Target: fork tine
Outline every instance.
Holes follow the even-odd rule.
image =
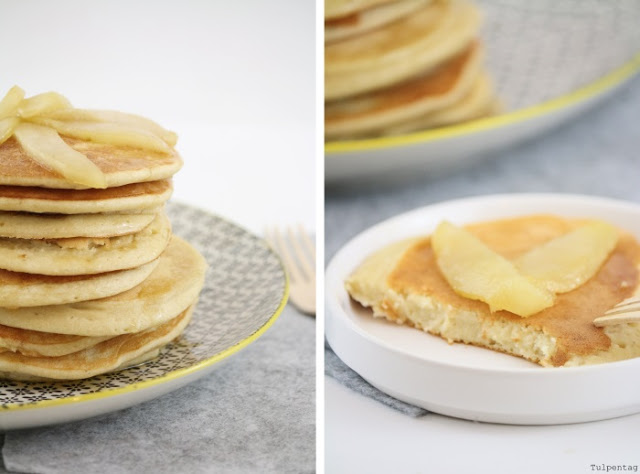
[[[640,310],[640,304],[636,305],[628,305],[624,307],[620,308],[621,307],[615,307],[605,313],[605,315],[610,316],[626,313],[639,312]]]
[[[636,311],[623,311],[614,315],[610,314],[606,314],[606,316],[602,316],[594,319],[593,324],[598,327],[610,325],[620,324],[636,322],[640,321],[640,312]]]
[[[292,258],[284,240],[281,234],[277,229],[273,229],[271,233],[271,237],[274,244],[274,248],[277,252],[283,261],[285,266],[287,269],[292,280],[298,280],[302,279],[302,275],[299,270],[295,262]]]
[[[296,237],[291,227],[287,228],[290,243],[297,257],[299,263],[306,277],[310,278],[313,275],[314,271],[310,265],[309,260],[300,244],[300,239]]]
[[[600,327],[617,324],[636,322],[640,321],[640,299],[634,296],[626,299],[604,313],[601,317],[595,318],[593,322],[595,326]]]
[[[628,299],[618,304],[609,310],[608,312],[611,311],[623,308],[630,308],[634,306],[640,306],[640,300],[636,298],[632,298],[634,299]]]
[[[304,244],[306,249],[315,265],[315,246],[307,233],[304,229],[301,223],[297,224],[299,235],[303,238],[301,239]]]

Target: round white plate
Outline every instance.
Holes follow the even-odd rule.
[[[498,96],[507,112],[495,117],[399,136],[347,141],[328,142],[325,146],[325,174],[327,183],[333,183],[400,178],[418,173],[431,174],[476,161],[482,157],[557,127],[609,96],[640,69],[640,28],[636,25],[640,14],[640,3],[634,0],[622,0],[615,2],[582,2],[578,0],[544,0],[533,2],[518,0],[481,0],[477,2],[484,14],[484,25],[481,35],[487,55],[487,69],[495,84]]]
[[[126,408],[167,393],[208,374],[224,360],[257,339],[278,317],[285,305],[288,293],[287,278],[279,259],[267,246],[264,241],[228,221],[189,206],[171,203],[166,207],[175,233],[188,241],[203,254],[209,265],[204,286],[190,324],[180,338],[167,346],[158,358],[138,366],[84,380],[61,382],[17,382],[0,380],[0,430],[21,429],[77,420]]]
[[[514,424],[555,424],[592,421],[640,412],[640,358],[600,365],[570,368],[544,368],[520,358],[476,347],[459,344],[448,345],[444,340],[415,329],[372,317],[369,311],[352,302],[344,288],[344,280],[369,254],[392,242],[411,236],[429,234],[441,220],[447,219],[457,224],[537,213],[552,213],[563,216],[601,218],[629,231],[640,239],[640,205],[593,197],[553,194],[514,194],[471,198],[447,202],[419,209],[382,222],[354,238],[337,253],[326,271],[326,336],[332,348],[345,363],[378,389],[401,400],[441,414],[472,420]]]

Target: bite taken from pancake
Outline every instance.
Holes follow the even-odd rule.
[[[188,243],[172,235],[172,228],[163,208],[172,191],[171,179],[184,163],[174,148],[178,136],[146,118],[122,112],[74,108],[64,96],[52,91],[29,97],[16,85],[0,101],[0,377],[19,380],[64,380],[86,378],[154,359],[166,345],[181,335],[189,322],[201,290],[207,265],[202,256]]]
[[[372,310],[373,316],[408,325],[443,338],[451,343],[466,343],[521,357],[546,367],[587,365],[640,357],[640,324],[632,323],[596,327],[594,320],[622,301],[639,293],[640,245],[632,234],[600,220],[567,218],[551,215],[528,215],[521,217],[458,226],[444,220],[430,236],[415,237],[388,245],[370,256],[345,281],[346,290],[354,300]]]

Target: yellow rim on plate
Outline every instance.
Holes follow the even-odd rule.
[[[553,112],[578,103],[603,93],[628,79],[640,70],[640,52],[628,62],[599,79],[568,94],[513,112],[451,126],[428,130],[404,135],[375,138],[370,139],[329,142],[325,144],[325,153],[329,154],[333,153],[350,152],[396,147],[439,140],[482,131],[512,124]]]
[[[52,400],[46,400],[29,403],[23,403],[9,404],[0,406],[0,413],[9,411],[13,412],[17,411],[65,405],[73,403],[103,399],[151,387],[183,377],[208,367],[236,353],[260,337],[275,321],[279,317],[287,303],[289,292],[289,279],[286,271],[279,256],[270,250],[276,256],[284,274],[285,283],[283,295],[278,306],[275,311],[265,323],[251,335],[213,356],[189,367],[177,370],[166,375],[126,386],[97,392]]]

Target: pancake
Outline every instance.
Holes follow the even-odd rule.
[[[113,336],[139,332],[164,323],[186,309],[197,297],[203,285],[207,265],[203,258],[196,250],[183,240],[174,236],[160,258],[157,266],[146,280],[137,286],[122,293],[102,299],[70,304],[19,308],[14,309],[0,308],[0,325],[51,333],[90,336]]]
[[[163,205],[170,198],[172,191],[172,184],[170,180],[159,180],[104,189],[71,190],[59,189],[52,189],[24,186],[0,186],[0,211],[13,211],[37,213],[51,213],[74,214],[128,212],[138,212],[153,209]]]
[[[325,0],[325,19],[329,19],[343,17],[379,5],[393,2],[393,0]]]
[[[400,19],[405,16],[409,15],[431,2],[431,0],[400,0],[382,4],[339,18],[326,20],[324,25],[325,37],[326,42],[341,40],[361,34]]]
[[[329,138],[358,136],[377,133],[384,129],[413,120],[449,107],[458,102],[472,89],[480,71],[482,63],[482,51],[479,43],[473,42],[462,52],[431,73],[416,77],[399,85],[352,98],[325,104],[325,135]]]
[[[68,215],[64,214],[38,214],[23,212],[0,212],[0,237],[27,239],[49,239],[79,237],[112,237],[139,232],[151,223],[158,211],[155,207],[146,212],[135,213],[85,214]]]
[[[138,233],[108,238],[77,238],[42,240],[0,238],[0,268],[14,272],[44,275],[85,275],[109,272],[137,267],[156,259],[166,247],[171,236],[171,225],[165,214],[160,212],[154,219],[151,224]]]
[[[490,116],[494,114],[496,105],[490,81],[486,74],[482,73],[476,80],[471,89],[461,100],[446,108],[432,112],[418,118],[406,121],[396,125],[386,128],[380,132],[384,135],[398,135],[467,121]]]
[[[168,179],[182,167],[182,160],[175,150],[169,155],[156,152],[129,147],[119,147],[62,137],[67,144],[77,151],[84,154],[105,174],[106,182],[108,187],[116,187],[136,183]],[[10,185],[70,189],[82,189],[83,187],[65,180],[62,176],[39,165],[28,156],[13,136],[0,146],[0,185]]]
[[[325,100],[329,101],[359,94],[390,86],[423,73],[437,66],[466,48],[476,35],[479,25],[479,15],[476,8],[469,4],[455,1],[450,3],[433,3],[398,21],[353,38],[325,45]]]
[[[115,295],[128,290],[141,283],[148,277],[158,264],[158,259],[131,269],[91,275],[57,276],[38,275],[25,273],[18,273],[0,269],[0,306],[10,308],[56,305],[97,299]]]
[[[504,311],[491,312],[486,303],[463,297],[454,292],[438,269],[428,236],[392,244],[369,257],[346,281],[346,287],[352,298],[373,310],[374,315],[410,325],[439,336],[451,342],[463,342],[519,356],[544,366],[571,366],[606,362],[640,356],[640,325],[634,324],[597,328],[592,321],[625,298],[639,293],[638,267],[640,263],[640,245],[631,235],[621,232],[617,246],[593,277],[575,290],[557,295],[553,306],[526,318]],[[471,225],[466,228],[492,249],[507,258],[512,259],[532,248],[575,228],[583,222],[552,216],[528,216]]]
[[[93,337],[68,335],[32,331],[0,325],[0,354],[4,352],[13,352],[32,357],[57,357],[73,353],[93,346],[110,338],[114,336]]]
[[[83,350],[59,357],[29,357],[19,353],[9,352],[0,353],[0,376],[7,379],[18,380],[74,380],[87,378],[141,362],[140,358],[146,359],[155,354],[153,351],[169,343],[181,334],[188,324],[192,316],[193,306],[190,306],[178,315],[155,328],[135,334],[122,335],[108,339]]]

